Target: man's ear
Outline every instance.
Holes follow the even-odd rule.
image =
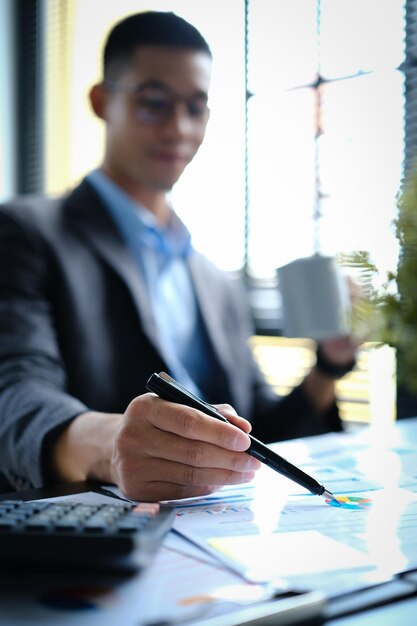
[[[96,84],[90,89],[89,96],[90,104],[95,115],[101,119],[106,120],[106,114],[107,94],[104,89],[102,84]]]

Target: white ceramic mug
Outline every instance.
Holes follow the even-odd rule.
[[[297,259],[277,269],[279,283],[278,288],[281,294],[284,321],[283,334],[288,337],[310,338],[317,341],[323,339],[348,335],[350,331],[349,319],[350,309],[350,300],[347,280],[335,258],[317,254],[310,257]]]

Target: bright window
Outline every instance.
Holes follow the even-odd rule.
[[[253,95],[249,101],[249,240],[248,271],[255,277],[273,276],[275,268],[298,257],[318,252],[332,254],[360,249],[369,251],[379,267],[395,267],[397,251],[392,225],[396,212],[395,198],[401,181],[403,154],[404,83],[402,73],[397,70],[404,57],[404,9],[401,0],[281,0],[274,2],[253,0],[249,3],[248,88]]]

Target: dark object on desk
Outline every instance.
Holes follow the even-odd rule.
[[[0,500],[0,570],[13,570],[23,565],[38,569],[54,569],[67,571],[74,568],[99,571],[136,572],[149,564],[172,525],[174,510],[147,504],[136,505],[117,499],[112,502],[97,503],[70,499],[58,501],[46,501]]]
[[[251,435],[249,435],[251,443],[246,452],[264,463],[268,466],[309,491],[315,495],[320,495],[332,501],[336,504],[341,504],[334,495],[314,479],[299,468],[295,466],[269,448]],[[205,402],[190,392],[171,377],[163,371],[159,374],[153,373],[147,381],[147,389],[155,393],[165,400],[195,408],[215,418],[225,422],[229,422],[215,407]]]

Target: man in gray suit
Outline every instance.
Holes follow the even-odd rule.
[[[188,231],[170,206],[166,196],[202,144],[209,115],[207,102],[212,56],[206,41],[193,26],[172,13],[145,12],[124,18],[110,33],[104,51],[103,81],[90,89],[91,108],[106,126],[106,143],[103,164],[64,198],[22,197],[0,207],[0,473],[3,477],[1,490],[87,479],[116,483],[129,497],[147,501],[207,494],[224,484],[237,484],[251,479],[260,463],[244,452],[249,447],[248,430],[265,442],[341,429],[334,393],[334,380],[352,367],[355,347],[347,337],[322,343],[317,363],[299,387],[284,398],[277,397],[266,383],[251,354],[247,339],[254,332],[242,288],[193,249]],[[192,409],[169,403],[144,391],[149,374],[164,369],[207,400],[219,405],[232,424],[223,423]]]

